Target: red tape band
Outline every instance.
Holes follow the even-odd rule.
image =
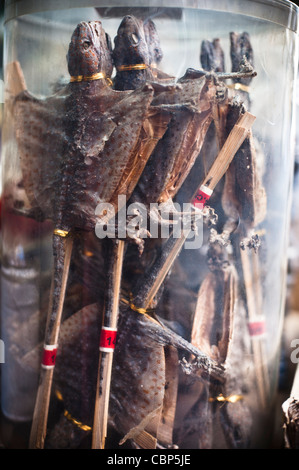
[[[213,192],[213,190],[204,185],[202,185],[197,192],[192,202],[193,205],[196,206],[202,205],[203,206],[199,208],[202,208],[210,198]]]
[[[117,332],[117,328],[113,328],[105,327],[103,326],[101,331],[100,340],[100,348],[99,346],[100,351],[107,352],[112,352],[115,348]]]
[[[56,358],[57,352],[57,345],[44,345],[42,361],[42,367],[46,369],[51,369],[55,367]]]
[[[261,321],[253,321],[248,323],[249,332],[250,336],[254,337],[256,336],[260,336],[264,335],[266,330],[265,325],[265,321],[263,320],[259,320]]]

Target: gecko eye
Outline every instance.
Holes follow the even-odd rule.
[[[132,33],[131,37],[132,41],[134,44],[138,44],[139,40],[139,39],[136,34]]]
[[[87,40],[83,42],[83,48],[86,50],[90,47],[91,43],[91,42]]]

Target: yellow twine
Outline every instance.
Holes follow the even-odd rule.
[[[70,82],[72,83],[74,82],[91,81],[102,79],[106,79],[110,86],[111,84],[112,86],[112,81],[108,76],[107,78],[103,72],[99,72],[88,76],[79,75],[77,76],[71,76],[70,78]]]
[[[228,89],[229,88],[237,90],[240,90],[245,92],[250,93],[250,87],[244,84],[240,83],[236,83],[228,85]]]
[[[243,399],[243,396],[241,395],[230,395],[226,397],[222,394],[221,394],[214,398],[209,398],[209,402],[213,402],[215,401],[220,402],[224,402],[235,403]]]
[[[117,66],[117,71],[124,71],[139,70],[143,70],[148,68],[149,67],[145,64],[132,64],[130,65],[122,65],[118,67]]]
[[[67,410],[64,410],[64,416],[71,422],[84,431],[91,431],[92,429],[93,428],[89,426],[84,424],[78,420],[77,420],[74,418],[72,416]],[[56,391],[56,398],[57,396],[58,400],[63,401],[63,399],[62,394],[58,391]]]
[[[131,292],[129,296],[130,298],[130,300],[125,299],[127,298],[122,297],[121,300],[124,303],[128,305],[129,305],[130,309],[138,313],[145,315],[149,315],[154,313],[155,311],[154,309],[138,307],[133,303],[133,296]]]
[[[66,238],[69,234],[71,232],[59,229],[54,229],[54,232],[53,230],[54,235],[57,235],[63,238]]]

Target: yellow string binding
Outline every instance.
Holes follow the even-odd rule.
[[[63,238],[66,238],[69,234],[71,232],[60,229],[56,229],[58,228],[54,229],[53,234],[59,236]]]
[[[113,81],[102,72],[98,72],[89,76],[80,75],[76,76],[71,76],[70,78],[70,82],[73,83],[73,82],[92,81],[96,80],[105,79],[108,83],[110,85],[112,85]]]
[[[140,70],[144,70],[148,68],[148,65],[144,64],[140,64],[122,65],[117,67],[117,71],[123,71]]]

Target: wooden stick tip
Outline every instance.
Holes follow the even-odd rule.
[[[239,127],[241,127],[249,130],[252,126],[255,120],[256,120],[256,116],[255,116],[249,112],[246,111],[244,114],[242,114],[236,124]]]

